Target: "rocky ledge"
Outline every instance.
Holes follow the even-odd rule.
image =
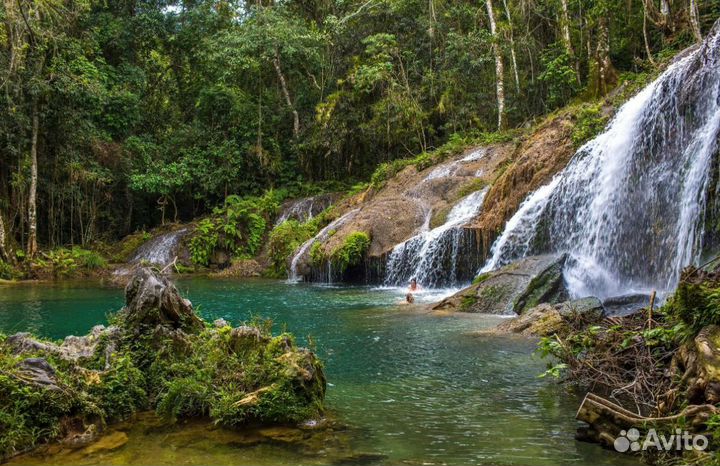
[[[209,417],[221,425],[231,427],[252,424],[297,424],[322,415],[326,383],[321,363],[311,351],[297,347],[291,334],[272,336],[269,323],[261,322],[234,328],[222,319],[210,325],[196,315],[190,302],[182,298],[173,284],[150,268],[140,268],[125,287],[126,306],[113,317],[110,327],[96,326],[84,337],[69,336],[61,343],[43,341],[25,333],[0,337],[0,457],[5,458],[47,442],[58,441],[70,446],[82,446],[94,441],[108,424],[123,420],[140,411],[154,410],[166,418]]]

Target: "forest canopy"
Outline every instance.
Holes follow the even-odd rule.
[[[610,92],[624,74],[647,72],[672,53],[700,39],[720,13],[720,4],[712,0],[488,0],[484,1],[414,0],[159,1],[145,0],[4,0],[0,8],[0,81],[4,109],[0,114],[0,259],[12,260],[10,248],[34,255],[40,246],[85,245],[100,239],[111,240],[167,220],[189,220],[209,212],[230,195],[258,195],[272,187],[296,195],[367,180],[378,164],[431,150],[455,137],[515,128],[578,99],[589,100]]]

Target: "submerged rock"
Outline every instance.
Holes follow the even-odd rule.
[[[542,303],[556,303],[565,301],[568,297],[563,278],[562,269],[566,259],[566,255],[544,255],[525,258],[494,271],[477,277],[474,284],[452,296],[445,299],[433,307],[434,310],[454,310],[468,312],[495,314],[520,314]]]

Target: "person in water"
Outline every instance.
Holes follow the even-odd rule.
[[[415,299],[414,300],[414,295],[413,297],[412,293],[407,293],[405,299],[408,304],[413,304]]]
[[[410,292],[416,292],[420,290],[420,288],[415,278],[413,278],[412,280],[411,278],[409,289]]]

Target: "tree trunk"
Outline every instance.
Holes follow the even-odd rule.
[[[605,96],[617,81],[617,76],[613,65],[610,58],[609,28],[607,17],[601,16],[598,21],[596,57],[597,67],[597,93]]]
[[[509,9],[508,5],[507,0],[503,0],[503,3],[505,11],[509,26],[509,39],[510,45],[511,59],[512,65],[516,88],[518,94],[520,93],[520,89],[519,76],[516,55],[515,49],[514,32],[512,24],[512,20]]]
[[[299,115],[293,104],[287,85],[286,80],[282,71],[279,53],[275,50],[275,56],[273,59],[273,63],[284,98],[288,107],[291,111],[293,115],[293,132],[295,139],[298,139],[300,128]]]
[[[38,105],[36,101],[33,105],[32,118],[31,152],[30,151],[31,163],[31,172],[30,187],[28,203],[28,218],[29,230],[27,248],[27,254],[29,258],[33,258],[37,253],[37,191],[38,171],[37,148],[38,143],[39,123]]]
[[[579,66],[579,62],[576,58],[571,38],[570,29],[569,9],[567,0],[561,0],[562,12],[561,21],[561,28],[563,43],[565,47],[567,55],[574,65],[576,75],[576,79],[579,85],[581,81]]]
[[[645,48],[648,59],[653,66],[657,65],[656,64],[653,58],[648,39],[647,32],[647,18],[648,20],[647,10],[645,2],[643,2],[643,36]]]
[[[697,2],[696,0],[690,0],[689,9],[689,16],[692,30],[695,38],[697,42],[702,41],[702,35],[700,27],[700,23]]]
[[[660,0],[660,7],[661,23],[665,28],[669,28],[670,26],[669,15],[670,17],[670,9],[668,0]]]
[[[500,46],[498,41],[497,28],[494,15],[492,0],[486,0],[486,5],[490,24],[490,28],[493,41],[493,52],[495,57],[496,73],[496,91],[498,114],[498,129],[500,130],[505,127],[505,106],[504,83],[503,77],[504,73],[504,66]]]
[[[13,262],[7,242],[6,237],[5,223],[3,217],[2,212],[0,212],[0,258],[8,262]]]

